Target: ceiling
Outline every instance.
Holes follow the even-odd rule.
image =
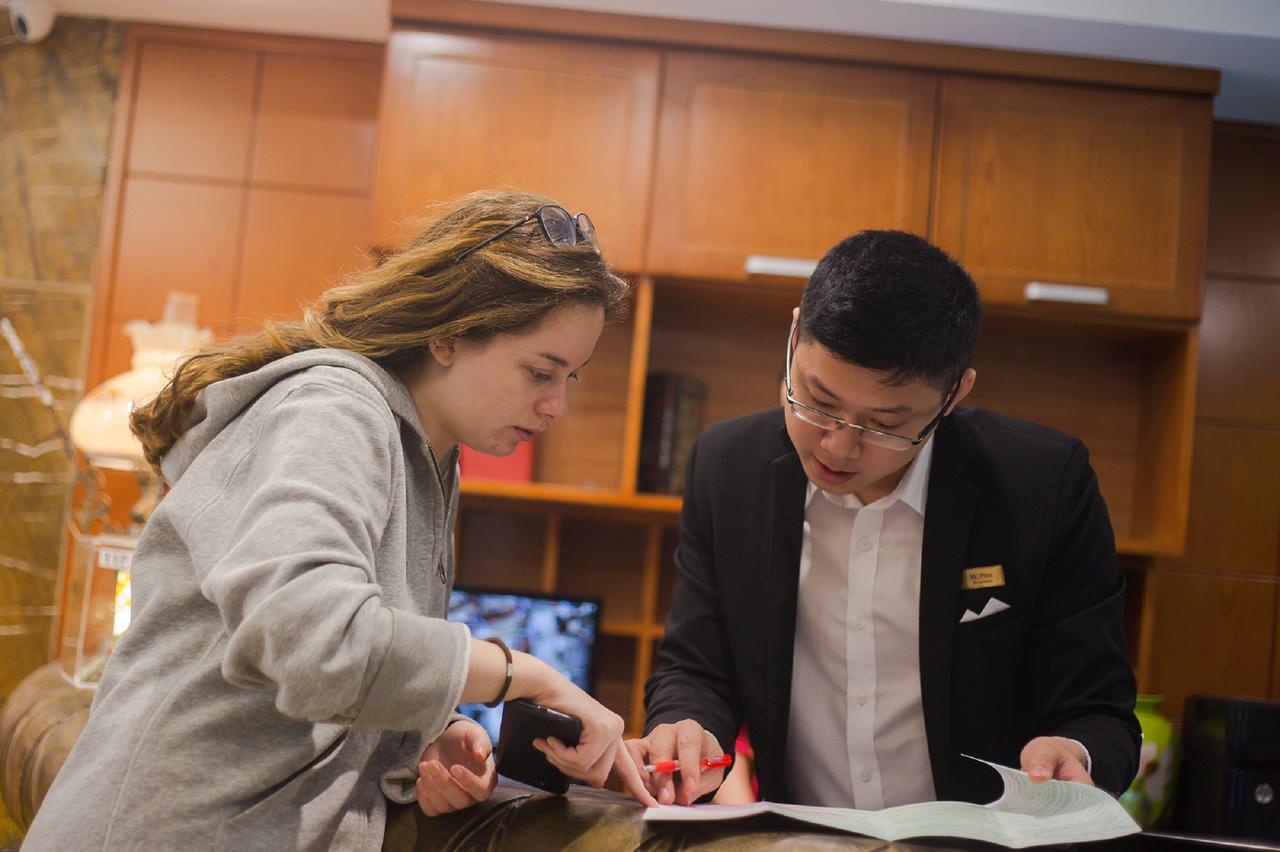
[[[1217,118],[1280,125],[1280,0],[911,0],[685,0],[505,0],[503,2],[743,24],[1127,59],[1218,68],[1222,71],[1222,90],[1214,104]],[[389,0],[54,0],[62,14],[372,41],[384,41],[390,29]]]

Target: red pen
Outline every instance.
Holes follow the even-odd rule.
[[[645,771],[652,773],[673,773],[680,770],[679,760],[665,760],[651,764],[647,764],[643,767]],[[718,757],[701,759],[699,764],[706,769],[730,766],[732,759],[731,755],[725,754]]]

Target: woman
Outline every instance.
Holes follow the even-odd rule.
[[[504,456],[566,413],[566,388],[589,358],[605,322],[623,311],[627,287],[600,258],[589,221],[533,195],[485,192],[469,197],[380,265],[325,293],[305,320],[200,352],[183,362],[166,388],[133,416],[134,431],[171,488],[143,531],[133,566],[134,619],[107,667],[87,726],[27,834],[27,848],[380,848],[388,797],[441,814],[489,797],[496,779],[484,729],[453,711],[458,703],[523,697],[577,716],[584,726],[578,747],[538,743],[564,772],[599,787],[614,766],[634,796],[652,804],[620,739],[623,721],[541,661],[471,637],[465,625],[444,621],[454,568],[450,534],[458,508],[457,445]]]

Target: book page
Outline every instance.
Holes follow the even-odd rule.
[[[1082,842],[1113,838],[1139,832],[1139,827],[1110,794],[1089,785],[1054,780],[1033,784],[1024,772],[981,760],[998,772],[1003,780],[1004,792],[996,801],[986,805],[958,802],[927,802],[872,811],[763,802],[749,805],[722,806],[712,805],[679,806],[671,805],[648,809],[643,817],[647,821],[709,821],[730,820],[771,813],[817,825],[890,841],[916,837],[954,837],[979,840],[1015,848],[1046,844]]]

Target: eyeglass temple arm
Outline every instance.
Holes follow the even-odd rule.
[[[959,387],[963,379],[963,372],[960,378],[953,384],[944,401],[939,411],[935,416],[916,437],[915,443],[920,443],[929,432],[936,427],[945,416],[948,410],[951,406],[958,392]]]
[[[537,216],[537,210],[533,213],[527,214],[524,218],[506,227],[477,244],[467,249],[457,256],[452,262],[456,264],[471,255],[490,244],[500,239]]]

